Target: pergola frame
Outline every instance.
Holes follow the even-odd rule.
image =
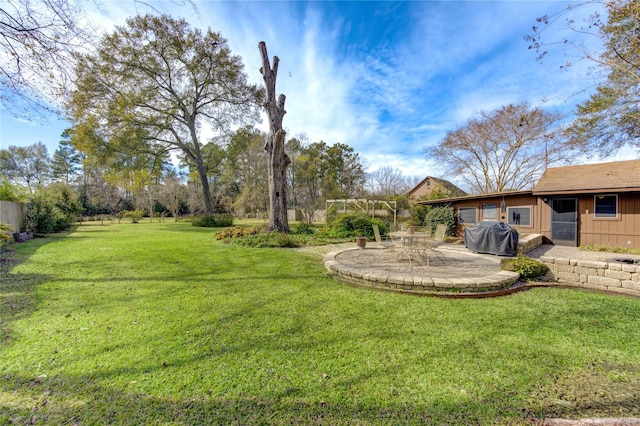
[[[380,200],[358,199],[329,199],[325,201],[326,207],[326,212],[337,203],[341,203],[343,206],[343,211],[347,212],[347,206],[351,205],[355,207],[353,210],[359,210],[368,215],[375,216],[375,207],[379,204],[393,212],[393,220],[394,230],[397,226],[397,202],[389,200]]]

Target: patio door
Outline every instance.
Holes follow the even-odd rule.
[[[578,245],[578,224],[577,199],[573,198],[569,199],[552,199],[552,206],[551,233],[551,239],[554,244],[574,247]]]

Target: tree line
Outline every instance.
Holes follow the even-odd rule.
[[[58,191],[63,187],[70,188],[76,194],[81,211],[88,216],[104,214],[116,215],[125,211],[143,210],[150,216],[163,214],[177,218],[183,214],[199,215],[206,213],[198,170],[183,158],[179,158],[179,167],[175,167],[169,155],[158,156],[114,150],[105,150],[110,144],[95,144],[96,135],[83,133],[80,129],[69,129],[63,133],[57,149],[50,157],[45,145],[40,142],[26,147],[11,146],[0,151],[0,167],[2,171],[2,189],[0,199],[15,201],[27,201],[50,186]],[[369,197],[400,200],[406,202],[406,193],[415,182],[394,168],[383,168],[369,174],[365,173],[365,164],[352,147],[341,143],[330,145],[323,141],[309,143],[306,136],[302,135],[286,141],[286,149],[291,159],[291,164],[287,171],[289,202],[290,208],[302,210],[304,218],[310,222],[314,220],[315,210],[324,208],[324,200],[334,198],[356,198]],[[263,147],[266,134],[249,125],[237,130],[225,140],[219,138],[206,144],[203,153],[207,181],[215,213],[231,213],[238,217],[265,217],[268,208],[267,167]]]
[[[219,211],[232,211],[247,215],[266,210],[264,165],[266,136],[253,127],[266,100],[265,90],[248,82],[241,59],[232,53],[221,33],[191,28],[185,20],[163,15],[134,16],[110,33],[96,39],[90,30],[76,24],[81,4],[67,0],[53,0],[37,7],[26,1],[9,2],[0,12],[0,49],[7,58],[0,70],[3,106],[11,106],[17,97],[62,110],[73,124],[52,159],[52,173],[38,173],[45,158],[40,144],[20,149],[12,146],[2,152],[3,192],[34,192],[50,179],[75,186],[86,212],[112,212],[143,206],[151,213],[168,188],[173,188],[182,211],[212,214]],[[571,161],[577,154],[609,154],[623,146],[638,146],[640,52],[637,32],[640,25],[640,7],[636,1],[620,0],[602,3],[606,14],[595,13],[583,24],[575,23],[570,7],[553,16],[541,16],[526,39],[543,60],[550,46],[569,46],[581,52],[581,57],[596,63],[596,92],[578,106],[574,121],[551,111],[522,102],[479,113],[459,128],[448,132],[438,145],[426,150],[427,156],[445,167],[448,173],[465,182],[470,193],[492,192],[529,188],[548,165]],[[398,171],[383,167],[366,178],[362,159],[347,144],[304,141],[303,136],[286,140],[290,205],[305,210],[309,218],[322,199],[356,197],[367,193],[395,197],[411,187],[406,179],[398,178]],[[603,51],[593,55],[579,40],[545,41],[542,33],[563,19],[576,36],[593,35],[602,41]],[[184,177],[169,165],[176,159],[187,172]],[[72,166],[65,172],[57,169],[73,157]]]

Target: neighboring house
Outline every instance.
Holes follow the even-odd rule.
[[[452,183],[443,179],[436,178],[428,176],[410,190],[408,194],[411,201],[416,201],[422,199],[427,199],[432,192],[437,190],[452,197],[466,195],[466,193]]]
[[[547,243],[573,246],[598,244],[620,247],[640,248],[640,160],[551,168],[546,171],[532,190],[486,194],[418,202],[424,204],[450,203],[454,206],[458,220],[457,234],[462,235],[466,226],[475,226],[479,221],[488,220],[505,222],[527,234],[533,233],[542,234]]]

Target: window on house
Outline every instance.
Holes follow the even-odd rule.
[[[507,224],[514,226],[531,226],[531,207],[507,207]]]
[[[477,221],[476,208],[463,208],[458,208],[458,220],[459,224],[468,225],[475,225]]]
[[[618,195],[596,195],[594,198],[595,202],[594,203],[594,218],[617,218],[618,202]]]
[[[482,220],[497,220],[498,218],[498,205],[496,204],[483,204],[482,207]]]

